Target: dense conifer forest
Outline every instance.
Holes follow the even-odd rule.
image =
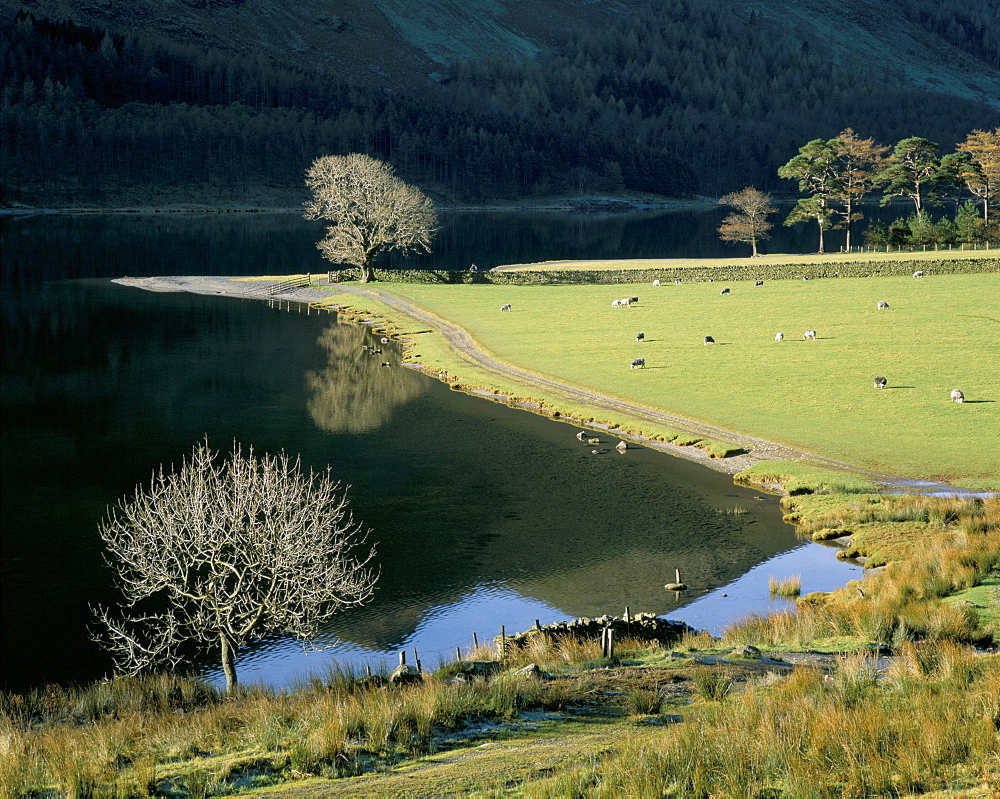
[[[533,58],[492,55],[453,62],[412,89],[350,84],[336,74],[286,65],[266,54],[246,56],[175,41],[154,30],[123,34],[21,11],[1,20],[3,64],[0,92],[0,202],[55,205],[298,204],[304,197],[303,174],[318,155],[360,152],[391,161],[401,175],[444,203],[480,202],[562,194],[652,192],[668,196],[717,195],[751,184],[765,190],[792,191],[776,172],[807,140],[834,135],[846,127],[888,145],[909,136],[926,137],[948,152],[971,131],[1000,125],[997,106],[919,89],[878,63],[834,52],[821,41],[800,40],[750,12],[712,0],[650,0],[611,25],[579,31]],[[990,0],[955,3],[890,1],[900,13],[976,59],[993,76],[1000,61],[997,28],[988,24]]]

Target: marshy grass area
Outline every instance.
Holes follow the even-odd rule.
[[[77,689],[52,686],[24,695],[0,694],[0,795],[219,796],[285,787],[288,795],[432,795],[473,793],[486,796],[874,796],[949,791],[965,796],[989,795],[1000,787],[1000,659],[994,647],[1000,631],[1000,499],[943,499],[829,492],[829,475],[799,475],[800,493],[785,502],[809,526],[838,523],[846,531],[867,520],[871,545],[884,549],[886,568],[835,592],[801,597],[797,610],[742,619],[717,638],[701,633],[663,644],[623,639],[611,659],[601,659],[600,641],[532,635],[520,648],[508,645],[496,676],[455,681],[455,663],[411,686],[391,687],[382,680],[335,669],[283,694],[250,686],[228,697],[196,679],[167,675],[115,680]],[[924,525],[921,546],[890,547],[899,530]],[[481,661],[498,658],[497,646],[488,644],[464,658]],[[543,678],[515,672],[529,663],[539,666]]]
[[[1000,346],[1000,327],[987,309],[987,298],[1000,296],[1000,273],[932,276],[769,281],[757,288],[751,280],[730,284],[709,283],[543,286],[389,284],[385,287],[467,330],[480,345],[501,360],[544,375],[698,421],[778,441],[867,468],[929,479],[952,479],[963,486],[997,485],[1000,445],[1000,372],[993,366]],[[424,336],[413,336],[424,365],[443,370],[468,385],[492,385],[490,376],[423,348]],[[639,296],[632,308],[611,308],[613,299]],[[873,389],[874,375],[887,377],[887,389]],[[964,391],[965,403],[950,402],[954,387]],[[645,358],[644,369],[628,368],[635,357]],[[817,330],[817,340],[802,340],[805,330]],[[878,310],[880,299],[889,303],[889,310]],[[712,336],[716,344],[704,345],[704,336]],[[555,399],[552,410],[566,412]],[[508,302],[510,313],[498,312]]]

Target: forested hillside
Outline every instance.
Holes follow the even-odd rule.
[[[349,71],[317,57],[309,65],[272,47],[209,46],[221,40],[217,27],[192,36],[193,26],[84,24],[120,0],[95,1],[87,14],[54,15],[59,3],[2,1],[3,80],[0,97],[0,145],[2,202],[55,205],[264,204],[299,204],[305,168],[318,155],[359,151],[390,160],[401,174],[444,202],[484,201],[569,193],[643,191],[668,195],[719,194],[747,185],[791,191],[775,172],[809,139],[833,136],[846,127],[890,145],[910,135],[932,139],[947,153],[972,130],[1000,125],[1000,58],[993,0],[914,0],[849,0],[833,11],[792,18],[790,0],[735,4],[718,0],[644,0],[590,5],[594,24],[539,25],[542,2],[532,5],[533,38],[497,28],[499,18],[512,25],[525,4],[508,3],[508,16],[490,18],[495,37],[484,40],[485,54],[435,61],[468,50],[469,30],[449,49],[423,36],[429,21],[408,29],[400,20],[409,5],[383,1],[396,15],[383,14],[412,67],[403,80],[393,41],[368,50],[370,60]],[[267,3],[260,0],[171,0],[203,15],[240,12],[241,32]],[[359,26],[345,14],[322,23],[338,36]],[[927,71],[906,53],[925,47]],[[275,24],[274,15],[259,13],[261,24]],[[567,4],[552,0],[553,11]]]

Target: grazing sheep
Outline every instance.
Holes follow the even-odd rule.
[[[807,281],[809,278],[807,276],[803,276],[802,279],[802,281]]]
[[[720,291],[720,295],[726,295],[730,294],[730,289],[731,288],[728,287],[724,288]]]
[[[387,362],[382,362],[381,365],[383,367],[389,367],[391,363]]]
[[[643,342],[645,337],[643,332],[639,332],[636,336],[636,341],[639,342]]]
[[[611,307],[616,308],[626,307],[630,307],[630,300],[627,298],[623,298],[612,302]]]
[[[764,281],[762,280],[756,280],[754,285],[756,286],[754,287],[760,287],[764,285]]]
[[[874,388],[879,389],[884,389],[887,384],[887,379],[883,376],[874,376]]]
[[[884,301],[878,301],[877,306],[878,309],[881,310],[889,309],[890,306],[889,306],[888,302]]]
[[[500,311],[503,312],[507,312],[511,311],[511,305],[509,304],[505,304],[501,306]]]
[[[709,335],[704,337],[703,343],[706,345],[715,343],[715,339],[711,336]]]
[[[913,277],[916,278],[921,278],[925,276],[925,272],[922,270],[918,270],[913,273]]]
[[[674,284],[681,284],[682,282],[683,281],[679,278],[675,278],[674,280]]]
[[[585,431],[581,431],[576,434],[576,438],[581,441],[586,441],[588,437],[586,432]]]
[[[592,446],[597,445],[599,445],[601,442],[599,438],[588,438],[587,443]]]
[[[950,397],[951,401],[959,403],[964,403],[964,393],[960,390],[956,389],[951,391]]]
[[[659,287],[660,285],[660,281],[659,279],[655,279],[653,282],[653,286]]]
[[[816,340],[817,334],[815,330],[808,330],[803,333],[803,339],[806,340],[810,339]]]
[[[381,337],[380,342],[380,343],[385,344],[389,343],[389,339],[386,337]]]
[[[644,358],[636,358],[632,360],[631,364],[631,368],[634,369],[641,368],[645,368],[645,362]]]
[[[779,332],[775,335],[774,340],[776,342],[782,342],[784,337],[783,332]]]

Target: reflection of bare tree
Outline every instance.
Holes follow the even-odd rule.
[[[359,433],[373,430],[386,422],[395,406],[404,404],[419,394],[421,377],[408,369],[399,368],[398,360],[387,351],[380,353],[363,347],[383,348],[367,329],[348,323],[339,322],[329,326],[316,342],[327,350],[328,364],[324,369],[306,372],[306,386],[312,393],[307,406],[316,425],[324,431]],[[389,368],[381,365],[387,362],[393,363]]]

